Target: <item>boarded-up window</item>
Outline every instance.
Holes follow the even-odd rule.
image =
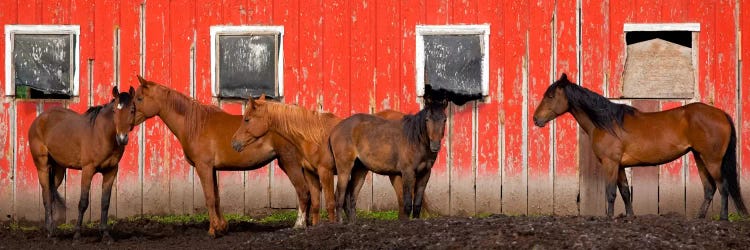
[[[281,31],[257,30],[267,27],[249,26],[223,26],[223,31],[220,29],[214,32],[215,38],[215,66],[216,96],[224,98],[240,98],[257,97],[263,94],[270,97],[277,97],[281,95],[281,50]]]
[[[76,95],[77,79],[77,42],[78,26],[36,26],[12,25],[6,27],[6,36],[10,38],[11,44],[11,49],[6,57],[11,66],[6,85],[6,95],[14,95],[18,98],[66,99]]]
[[[695,72],[693,61],[693,50],[692,32],[686,31],[640,31],[626,33],[627,51],[623,81],[623,97],[628,98],[694,98]]]
[[[422,95],[419,84],[429,84],[434,90],[445,90],[457,99],[463,99],[459,102],[474,99],[480,99],[488,93],[487,87],[488,77],[488,45],[489,27],[482,25],[460,25],[458,26],[417,26],[417,33],[417,75],[418,93]]]

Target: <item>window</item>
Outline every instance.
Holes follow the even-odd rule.
[[[455,25],[427,26],[417,25],[416,32],[417,95],[422,96],[424,92],[424,85],[429,84],[434,89],[443,89],[464,96],[475,96],[475,99],[488,95],[489,43],[489,25]]]
[[[694,56],[696,52],[694,37],[700,29],[700,25],[696,23],[687,23],[683,24],[625,24],[624,28],[626,40],[626,49],[625,64],[622,85],[623,98],[646,98],[687,99],[693,98],[696,82]]]
[[[79,25],[5,25],[5,59],[6,63],[5,94],[19,98],[48,99],[66,99],[78,95],[79,75],[79,53],[78,42],[80,31]]]
[[[270,97],[276,98],[283,95],[283,26],[214,26],[210,28],[211,40],[212,95],[222,98],[240,98],[257,97],[263,94]]]

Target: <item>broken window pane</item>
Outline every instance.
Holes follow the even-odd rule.
[[[479,99],[482,95],[481,82],[482,84],[482,59],[483,55],[481,39],[481,35],[424,35],[425,61],[425,83],[431,85],[434,90],[445,90],[458,96],[469,97],[469,99]]]
[[[238,98],[257,97],[264,93],[270,97],[277,97],[277,85],[278,35],[276,34],[269,34],[267,35],[222,35],[218,37],[219,43],[218,63],[219,73],[219,97]]]
[[[75,45],[70,35],[64,34],[18,34],[14,36],[13,53],[14,79],[17,92],[17,96],[36,98],[69,98],[72,94],[71,82],[73,77],[74,65],[72,62],[72,49]]]

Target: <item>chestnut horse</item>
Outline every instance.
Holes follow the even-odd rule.
[[[697,217],[704,218],[718,185],[721,196],[721,219],[726,220],[728,216],[728,197],[731,196],[739,213],[746,216],[747,212],[741,195],[736,168],[736,131],[731,117],[724,111],[702,103],[694,103],[662,112],[642,112],[631,106],[613,103],[604,97],[570,82],[565,74],[547,89],[541,102],[537,108],[533,117],[535,125],[542,127],[551,120],[569,111],[590,138],[594,153],[600,161],[605,174],[606,184],[607,216],[612,217],[617,187],[624,201],[627,216],[633,216],[631,197],[624,168],[636,166],[654,166],[672,161],[688,152],[693,153],[704,188],[705,196]]]
[[[54,108],[39,115],[30,126],[28,133],[29,147],[35,165],[37,169],[38,177],[42,190],[43,202],[45,209],[45,222],[48,237],[52,237],[55,226],[52,218],[56,207],[64,210],[64,202],[57,190],[64,178],[66,168],[82,170],[81,183],[81,192],[78,210],[78,219],[75,226],[74,238],[80,238],[80,232],[84,213],[87,209],[89,204],[89,194],[92,178],[95,173],[101,173],[103,177],[102,187],[100,228],[102,239],[107,242],[112,241],[107,224],[112,186],[118,171],[118,164],[128,142],[128,133],[134,126],[135,108],[132,101],[134,89],[130,88],[129,92],[120,93],[115,86],[112,91],[113,99],[110,103],[91,107],[82,115],[66,108]]]
[[[242,125],[238,128],[232,139],[233,147],[237,150],[242,150],[246,145],[251,144],[268,133],[277,133],[292,142],[301,154],[300,158],[304,159],[305,176],[310,189],[311,201],[310,213],[312,225],[318,224],[320,217],[319,213],[321,188],[325,194],[327,211],[331,222],[336,222],[333,176],[335,172],[333,160],[327,147],[328,132],[342,120],[331,113],[321,113],[309,110],[293,105],[266,101],[264,96],[257,100],[249,100],[247,104]],[[396,176],[389,176],[399,199],[401,195],[400,191],[401,179]],[[399,119],[404,114],[391,110],[379,112],[380,115],[394,119]]]
[[[425,188],[430,176],[431,169],[441,146],[446,120],[445,110],[448,102],[444,99],[434,100],[425,95],[425,107],[415,115],[405,115],[401,120],[389,120],[377,116],[365,114],[356,114],[342,121],[331,131],[329,140],[331,152],[334,158],[338,179],[336,194],[337,213],[346,213],[350,222],[354,221],[356,217],[355,209],[357,196],[368,170],[384,175],[400,175],[403,181],[402,201],[399,214],[400,219],[419,218]],[[339,216],[339,221],[343,220],[343,216]]]
[[[288,176],[298,196],[299,205],[295,227],[305,227],[309,202],[309,193],[300,164],[301,159],[297,158],[296,148],[282,137],[271,133],[248,145],[245,151],[239,152],[232,149],[230,141],[233,133],[240,125],[243,116],[228,114],[215,106],[202,104],[179,92],[153,82],[148,81],[139,76],[140,85],[135,94],[136,111],[135,122],[139,124],[152,117],[159,116],[179,141],[189,164],[194,166],[202,185],[210,220],[209,235],[214,237],[226,233],[227,223],[221,212],[219,195],[216,176],[216,171],[241,171],[258,169],[278,158],[279,166]]]

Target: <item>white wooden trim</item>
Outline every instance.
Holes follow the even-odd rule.
[[[490,24],[482,24],[480,25],[416,25],[416,88],[417,96],[423,96],[425,83],[424,74],[424,63],[425,59],[424,48],[424,35],[481,35],[482,57],[482,65],[481,88],[483,97],[489,95],[489,44]]]
[[[277,72],[278,90],[278,94],[280,97],[284,96],[284,86],[283,82],[284,78],[284,54],[283,50],[284,38],[284,26],[210,26],[210,42],[211,68],[210,72],[211,76],[211,92],[213,97],[217,97],[219,92],[217,79],[218,75],[216,58],[217,54],[217,35],[242,35],[265,34],[279,34],[278,49]]]
[[[623,32],[642,31],[687,31],[696,32],[700,31],[700,23],[625,23],[623,27]]]
[[[80,25],[5,25],[5,31],[4,35],[5,39],[5,95],[7,96],[11,96],[15,95],[14,81],[11,76],[14,75],[12,71],[12,53],[14,44],[13,41],[13,36],[16,34],[69,34],[75,36],[75,44],[71,44],[74,48],[74,55],[72,55],[75,67],[73,72],[72,87],[73,96],[79,96],[79,90],[80,54]]]

